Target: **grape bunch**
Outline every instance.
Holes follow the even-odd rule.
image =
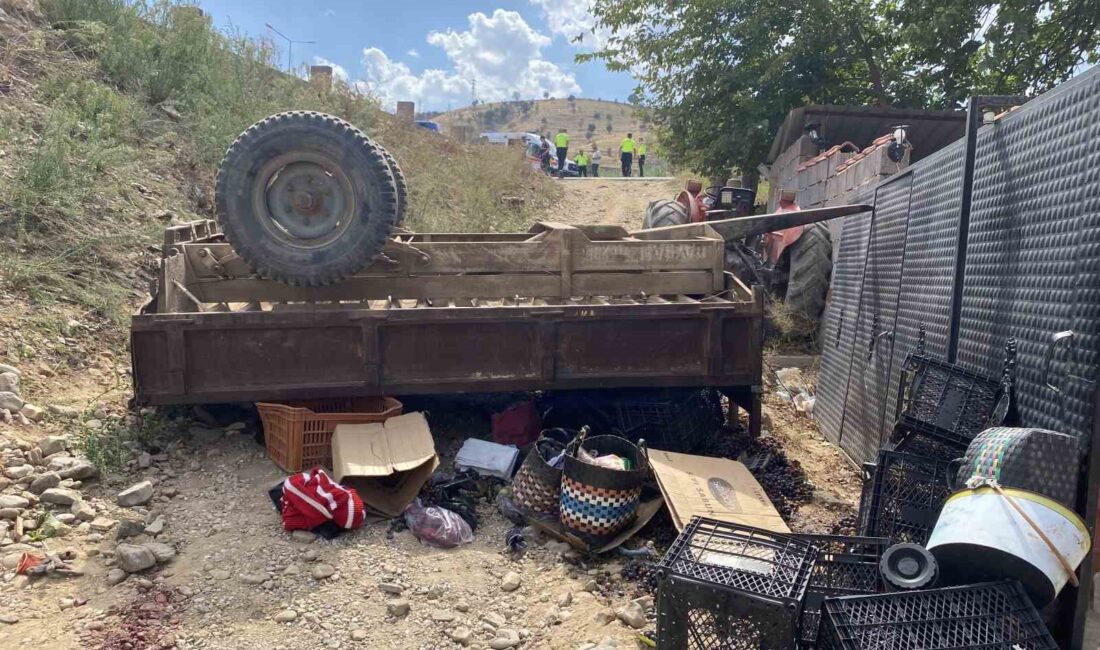
[[[624,580],[636,582],[639,591],[648,594],[653,594],[657,591],[658,579],[655,563],[643,560],[631,560],[622,569],[621,574]]]

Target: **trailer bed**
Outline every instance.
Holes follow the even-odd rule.
[[[340,396],[684,386],[717,387],[756,416],[761,372],[763,296],[722,271],[723,240],[701,223],[696,235],[675,240],[638,238],[617,228],[580,228],[542,223],[530,233],[511,235],[412,235],[396,238],[385,259],[338,286],[312,288],[287,286],[254,276],[209,224],[166,232],[160,275],[152,300],[131,321],[135,402],[150,405],[253,401]]]

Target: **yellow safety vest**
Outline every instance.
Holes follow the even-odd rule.
[[[560,133],[555,136],[555,141],[556,147],[561,148],[566,148],[569,142],[569,138],[568,134],[564,133]]]
[[[587,156],[581,154],[576,157],[575,162],[578,166],[586,166],[589,162]]]
[[[638,146],[638,152],[639,156],[645,156],[647,152],[647,145],[643,144],[642,144]]]
[[[635,149],[635,143],[632,139],[628,138],[624,138],[621,143],[620,148],[623,153],[633,153]]]

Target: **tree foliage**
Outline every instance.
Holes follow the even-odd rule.
[[[673,159],[718,178],[733,168],[752,171],[763,160],[777,127],[791,108],[807,104],[847,104],[939,109],[953,108],[972,94],[1020,94],[1041,92],[1071,76],[1076,69],[1100,59],[1100,11],[1097,0],[791,0],[593,0],[593,15],[614,34],[604,49],[580,58],[604,60],[612,70],[632,72],[640,82],[634,95],[663,137],[663,147]]]

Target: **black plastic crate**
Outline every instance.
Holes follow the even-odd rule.
[[[892,450],[912,455],[923,456],[947,461],[960,459],[964,456],[966,448],[927,436],[920,432],[915,431],[905,433],[894,445]]]
[[[901,412],[896,426],[906,431],[915,432],[959,449],[960,455],[974,437],[990,424],[999,424],[1005,413],[997,408],[1004,392],[1001,380],[989,378],[950,363],[912,352],[905,360],[902,384]]]
[[[923,544],[927,542],[943,504],[952,492],[958,466],[955,462],[885,450],[880,450],[876,464],[872,468],[864,464],[865,480],[860,506],[858,535],[863,536],[888,538],[892,543],[909,542]]]
[[[658,647],[697,650],[768,648],[781,649],[795,648],[801,608],[819,551],[810,543],[792,536],[705,518],[694,518],[680,534],[658,565],[660,580],[658,592]]]
[[[582,426],[589,426],[594,435],[607,434],[619,435],[635,442],[643,438],[651,448],[683,453],[694,452],[723,426],[724,420],[721,398],[718,390],[686,388],[626,389],[592,391],[586,390],[553,392],[543,403],[548,409],[543,426],[578,429]]]
[[[874,594],[883,591],[879,565],[883,553],[890,544],[889,540],[882,538],[825,535],[795,534],[796,538],[809,542],[819,551],[804,599],[799,634],[800,647],[804,649],[815,648],[823,602],[827,598],[855,595]]]
[[[698,449],[703,442],[722,427],[724,420],[720,395],[713,389],[671,389],[656,393],[652,392],[626,393],[614,399],[615,426],[630,440],[645,439],[649,447],[675,452],[689,453]]]
[[[920,591],[912,591],[866,596],[851,596],[825,600],[818,645],[823,650],[967,650],[976,648],[1006,650],[1053,650],[1057,647],[1019,582],[1011,581]]]

